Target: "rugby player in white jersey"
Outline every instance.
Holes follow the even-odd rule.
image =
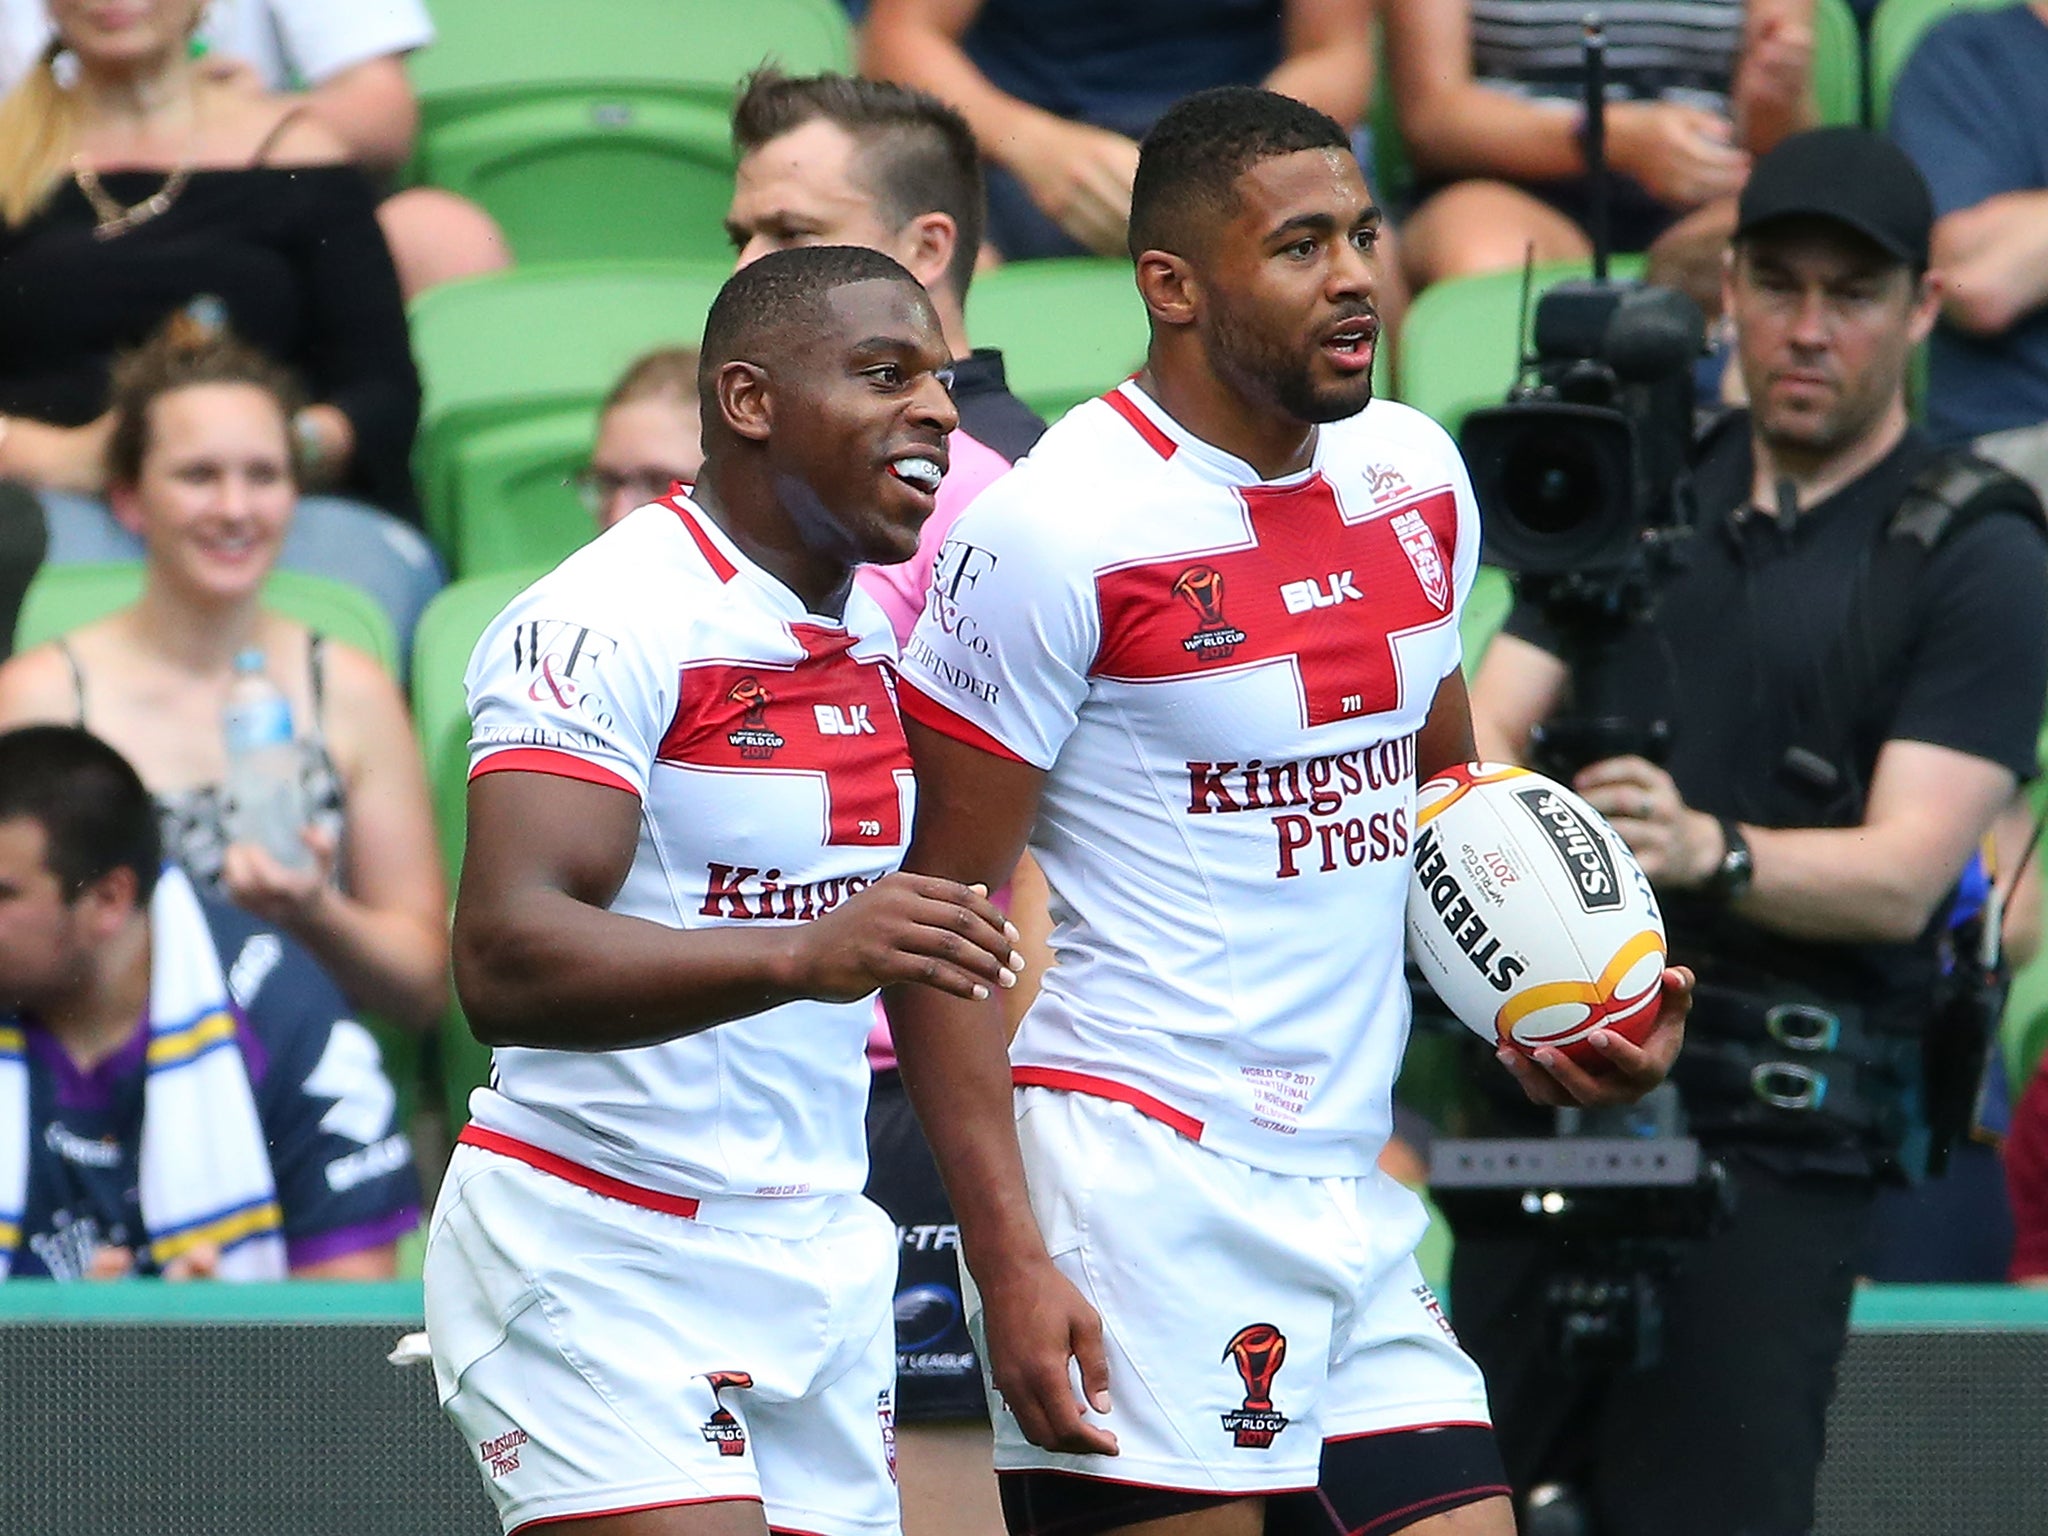
[[[1109,395],[1075,409],[962,516],[938,562],[933,600],[905,649],[900,692],[921,786],[909,868],[971,882],[998,883],[1027,841],[1052,887],[1057,961],[1007,1055],[988,1006],[906,989],[888,994],[905,1076],[956,1205],[993,1387],[1006,1519],[1017,1536],[1326,1536],[1513,1531],[1479,1373],[1456,1344],[1412,1257],[1426,1221],[1418,1198],[1375,1169],[1409,1020],[1401,951],[1417,777],[1474,756],[1456,621],[1479,558],[1476,507],[1455,446],[1418,412],[1371,398],[1377,212],[1337,124],[1269,92],[1225,89],[1177,104],[1144,141],[1130,235],[1153,337],[1145,370]],[[1543,1102],[1621,1102],[1660,1081],[1679,1045],[1691,978],[1667,971],[1660,1023],[1644,1048],[1597,1035],[1608,1069],[1595,1076],[1550,1053],[1503,1062]]]
[[[911,810],[909,763],[888,673],[896,652],[885,614],[850,581],[856,563],[909,558],[946,465],[948,352],[924,290],[891,258],[863,248],[817,247],[772,254],[731,277],[710,311],[700,357],[705,465],[694,487],[637,510],[517,598],[479,640],[467,679],[473,725],[468,845],[453,930],[456,980],[473,1028],[497,1049],[445,1181],[426,1259],[427,1314],[441,1399],[471,1447],[508,1531],[572,1522],[579,1536],[893,1536],[894,1226],[864,1198],[867,999],[884,983],[917,983],[973,1000],[1014,979],[1013,941],[983,893],[943,879],[897,873]]]

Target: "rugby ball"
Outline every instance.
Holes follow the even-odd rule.
[[[1626,845],[1599,813],[1569,789],[1539,774],[1506,764],[1468,763],[1432,778],[1419,788],[1406,926],[1410,956],[1451,1013],[1482,1038],[1522,1049],[1557,1048],[1588,1069],[1607,1064],[1586,1038],[1603,1027],[1641,1044],[1659,1012],[1666,951],[1664,924],[1652,888]]]

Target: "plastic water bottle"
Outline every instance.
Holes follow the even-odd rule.
[[[302,775],[304,753],[294,735],[291,702],[265,672],[263,652],[251,649],[238,653],[222,719],[228,767],[223,796],[223,826],[229,841],[257,845],[287,869],[302,870],[313,866],[314,857],[301,835],[309,820]]]

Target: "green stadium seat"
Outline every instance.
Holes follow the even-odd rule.
[[[1962,11],[2004,8],[2014,0],[1882,0],[1871,20],[1868,50],[1870,121],[1880,132],[1887,126],[1892,96],[1898,77],[1926,31],[1949,14]],[[1988,110],[2013,110],[2009,104],[2003,108],[1987,103]]]
[[[1132,266],[1122,260],[1080,257],[1009,263],[975,279],[966,302],[969,328],[976,343],[1003,350],[1009,388],[1050,422],[1079,403],[1111,388],[1142,365],[1150,336],[1144,306],[1135,290]]]
[[[731,263],[589,262],[503,272],[429,290],[411,306],[411,331],[424,394],[415,463],[431,533],[459,576],[556,559],[587,535],[588,520],[565,483],[587,454],[598,404],[631,360],[658,346],[694,344]]]
[[[716,258],[727,250],[722,221],[733,186],[728,114],[737,83],[765,60],[796,74],[851,68],[851,25],[837,0],[614,0],[565,8],[558,0],[434,0],[437,42],[408,60],[421,115],[414,177],[472,197],[500,221],[521,264],[587,257]]]
[[[2001,1037],[2009,1078],[2016,1096],[2025,1086],[2048,1047],[2048,943],[2034,959],[2014,975],[2001,1024]],[[2027,799],[2035,816],[2048,815],[2048,777],[2037,777],[2027,789]],[[2039,861],[2048,860],[2048,833],[2033,850],[2037,873],[2048,877],[2048,868]],[[2048,765],[2048,727],[2044,727],[2037,751],[2038,760]]]
[[[977,345],[1002,349],[1009,388],[1050,423],[1078,404],[1112,388],[1144,365],[1150,328],[1130,263],[1118,259],[1078,257],[1011,262],[975,279],[967,303],[967,324]],[[1389,349],[1382,347],[1376,356],[1375,384],[1387,381]]]
[[[2001,1040],[2009,1083],[2016,1097],[2030,1080],[2048,1046],[2048,950],[2014,974],[2001,1026]],[[2047,850],[2037,850],[2036,858]]]
[[[1375,201],[1385,210],[1405,206],[1413,184],[1413,170],[1402,134],[1388,67],[1384,21],[1375,19],[1373,94],[1367,116],[1371,134],[1371,164],[1366,167]]]
[[[499,571],[458,581],[439,593],[423,614],[415,635],[412,695],[414,719],[422,749],[442,855],[452,891],[459,876],[465,843],[469,724],[463,681],[469,658],[481,633],[506,604],[543,572],[537,569]],[[488,1076],[489,1049],[475,1040],[453,999],[441,1025],[440,1067],[450,1134],[466,1123],[468,1094]]]
[[[1420,294],[1409,310],[1402,333],[1398,397],[1433,417],[1455,435],[1470,410],[1502,402],[1515,379],[1523,341],[1517,330],[1524,276],[1518,269],[1438,282]],[[1533,297],[1562,279],[1587,276],[1590,267],[1580,262],[1543,265],[1534,270]],[[1641,256],[1617,256],[1609,266],[1616,278],[1640,276]]]
[[[1864,121],[1864,70],[1861,32],[1847,0],[1817,0],[1813,21],[1815,39],[1814,86],[1819,122],[1828,125],[1854,125]]]
[[[19,650],[48,641],[137,601],[143,589],[144,567],[139,561],[114,563],[44,566],[31,582],[17,621],[14,646]],[[398,670],[398,646],[390,620],[374,598],[346,583],[302,572],[275,570],[264,585],[263,604],[321,633],[370,654],[395,676]]]
[[[453,443],[449,471],[454,503],[462,510],[453,527],[452,564],[464,576],[553,564],[593,537],[597,526],[570,483],[586,462],[596,433],[598,403],[595,398],[586,403],[566,405],[526,418],[480,428]]]

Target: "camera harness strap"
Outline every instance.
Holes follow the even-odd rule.
[[[1787,767],[1807,777],[1831,779],[1853,803],[1852,816],[1860,820],[1867,787],[1855,762],[1857,726],[1880,724],[1871,701],[1889,699],[1888,683],[1897,677],[1910,639],[1915,597],[1929,561],[1948,539],[1983,516],[2004,513],[2019,514],[2048,532],[2048,519],[2029,485],[2001,467],[1966,450],[1941,455],[1914,477],[1875,546],[1866,551],[1852,581],[1839,644],[1821,662],[1814,702],[1822,706],[1798,724],[1787,754]]]

